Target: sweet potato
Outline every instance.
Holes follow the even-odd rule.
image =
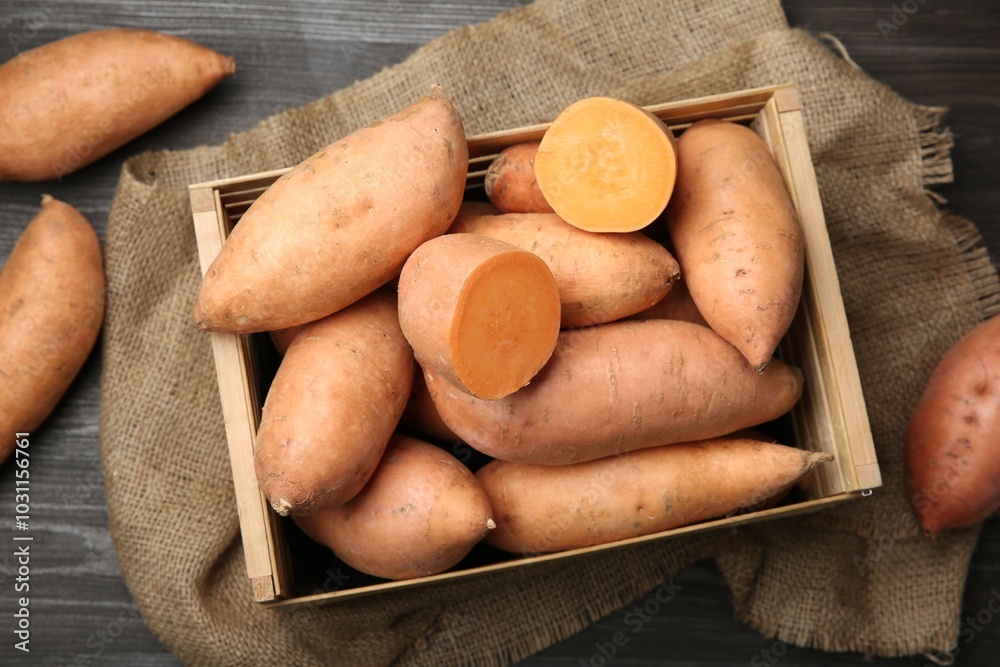
[[[560,298],[562,328],[572,328],[614,321],[649,307],[663,298],[680,275],[678,264],[664,247],[638,232],[615,234],[587,232],[568,224],[555,214],[535,213],[472,216],[463,208],[448,232],[457,233],[473,233],[496,238],[538,255],[548,266],[556,281]]]
[[[1000,508],[1000,316],[994,316],[969,332],[955,344],[939,362],[912,413],[905,437],[905,477],[910,499],[923,528],[932,535],[946,530],[971,526],[984,520]]]
[[[655,319],[681,320],[708,327],[709,326],[695,304],[684,280],[677,280],[671,288],[669,293],[660,301],[648,308],[627,318],[632,320]]]
[[[501,213],[551,213],[555,212],[542,195],[535,176],[534,161],[540,142],[535,141],[512,145],[503,150],[489,166],[485,178],[485,192],[492,203]]]
[[[456,215],[463,196],[468,164],[468,151],[461,118],[437,86],[429,96],[389,118],[366,127],[321,150],[279,178],[248,209],[205,274],[193,319],[201,329],[242,333],[280,329],[320,319],[348,305],[396,277],[410,253],[427,240],[444,233]]]
[[[739,349],[754,367],[761,369],[768,363],[796,313],[801,293],[804,267],[803,233],[781,175],[765,143],[751,129],[738,124],[711,119],[699,121],[684,132],[678,142],[679,169],[676,192],[667,211],[667,223],[678,261],[694,302],[712,328]]]
[[[538,256],[502,241],[474,234],[449,234],[428,241],[415,250],[405,263],[399,281],[399,321],[417,359],[424,368],[431,368],[464,392],[486,399],[502,398],[523,386],[539,371],[551,355],[559,332],[560,314],[559,294],[551,271]]]
[[[362,572],[389,579],[406,579],[437,574],[455,565],[495,526],[488,498],[472,473],[451,455],[432,445],[413,438],[395,435],[390,443],[382,460],[368,484],[354,499],[337,508],[323,510],[311,515],[294,517],[294,521],[311,538],[328,547],[348,565]]]
[[[208,92],[225,77],[236,71],[234,60],[184,38],[138,29],[114,28],[75,35],[23,52],[0,67],[0,180],[37,181],[60,177],[91,163],[156,126]]]
[[[535,159],[535,172],[538,184],[546,200],[557,214],[571,224],[587,231],[602,232],[632,232],[647,226],[662,213],[671,197],[677,174],[676,142],[669,128],[659,119],[644,109],[623,101],[605,97],[591,97],[575,102],[560,113],[545,132]]]
[[[554,465],[576,463],[658,445],[711,438],[772,420],[788,411],[802,393],[802,373],[776,360],[762,374],[753,369],[737,350],[708,328],[685,322],[668,320],[648,320],[637,322],[619,322],[562,332],[551,360],[528,386],[502,400],[484,401],[455,390],[443,379],[424,367],[426,384],[444,422],[469,445],[494,458],[515,462]]]
[[[258,484],[276,512],[282,515],[308,513],[342,504],[358,493],[372,474],[400,418],[410,393],[414,369],[413,355],[397,323],[395,294],[381,289],[333,315],[305,326],[290,344],[271,385],[264,404],[255,449],[255,465]]]
[[[0,463],[13,452],[16,432],[30,433],[47,418],[79,372],[94,346],[103,322],[105,298],[105,284],[100,243],[92,225],[73,207],[47,195],[42,198],[41,210],[27,226],[0,272],[0,437]]]
[[[476,473],[493,506],[497,528],[486,537],[486,542],[502,550],[528,554],[562,551],[650,534],[736,513],[782,493],[819,464],[832,459],[831,455],[748,439],[722,438],[662,446],[567,466],[544,466],[492,461]]]

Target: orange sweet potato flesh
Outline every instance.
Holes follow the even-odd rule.
[[[48,417],[79,372],[96,342],[104,318],[105,284],[100,243],[92,226],[74,207],[46,195],[42,200],[41,210],[27,226],[0,272],[0,437],[0,462],[5,461],[14,449],[15,433],[31,433]]]
[[[535,159],[535,174],[542,193],[555,212],[571,224],[587,231],[604,232],[627,232],[636,231],[650,224],[662,213],[671,198],[677,174],[676,144],[670,129],[659,119],[640,107],[612,98],[590,97],[572,104],[560,113],[545,132]]]
[[[727,437],[704,441],[667,445],[567,466],[548,466],[492,461],[476,473],[493,506],[497,528],[487,536],[486,542],[505,551],[526,554],[553,552],[595,545],[650,534],[737,513],[746,508],[753,508],[764,499],[780,495],[831,455],[751,439]]]
[[[647,308],[664,298],[680,275],[678,263],[664,247],[639,232],[615,234],[587,232],[565,222],[556,214],[534,213],[491,215],[473,215],[464,207],[448,231],[454,233],[473,233],[496,238],[538,255],[548,266],[556,281],[560,297],[562,328],[573,328],[614,321]]]
[[[429,96],[384,120],[379,121],[328,146],[286,173],[262,194],[246,212],[205,274],[194,314],[195,323],[202,329],[238,333],[275,330],[317,320],[354,302],[397,276],[409,254],[425,241],[444,233],[454,218],[462,201],[468,165],[468,151],[460,116],[438,87]]]
[[[138,29],[114,28],[78,34],[25,51],[0,67],[0,180],[35,181],[58,178],[89,164],[158,125],[205,94],[236,69],[234,60],[184,38]]]
[[[380,290],[331,316],[305,326],[289,346],[267,394],[255,446],[255,468],[259,486],[275,510],[281,515],[308,513],[340,505],[356,495],[371,476],[399,420],[410,393],[414,369],[413,355],[397,323],[395,294]]]
[[[905,438],[905,477],[911,502],[923,528],[930,534],[976,525],[1000,509],[1000,316],[994,316],[968,333],[951,348],[936,367],[911,415]]]
[[[458,563],[495,525],[489,500],[477,480],[467,468],[451,455],[432,445],[410,437],[395,435],[389,445],[383,458],[368,484],[356,497],[342,506],[306,516],[294,516],[295,523],[311,538],[328,547],[348,565],[362,572],[387,579],[400,580],[432,575],[445,571]]]
[[[502,400],[485,401],[463,394],[425,366],[425,379],[442,419],[457,435],[474,448],[494,458],[521,463],[560,465],[581,462],[658,445],[716,437],[766,422],[786,413],[802,394],[802,373],[777,360],[761,374],[751,367],[739,352],[710,329],[683,321],[647,320],[635,322],[620,322],[564,331],[548,364],[529,385]]]
[[[399,279],[399,322],[422,367],[432,369],[464,392],[485,399],[501,398],[521,388],[539,371],[551,355],[559,333],[560,305],[557,286],[550,270],[539,257],[503,241],[474,234],[448,234],[423,243],[406,261]]]
[[[803,234],[785,184],[765,143],[748,127],[712,119],[697,122],[682,134],[678,142],[679,169],[676,194],[671,200],[666,219],[681,270],[695,304],[712,328],[737,347],[754,367],[762,368],[768,363],[794,317],[800,299],[804,268]]]
[[[550,213],[555,212],[545,199],[539,187],[535,176],[534,163],[540,141],[516,144],[505,148],[490,165],[485,176],[485,191],[492,204],[502,213]]]

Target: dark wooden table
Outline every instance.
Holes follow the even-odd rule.
[[[183,35],[237,58],[241,75],[149,134],[60,183],[28,184],[0,183],[0,259],[6,258],[23,228],[37,210],[40,193],[49,192],[76,205],[95,225],[102,237],[122,160],[143,150],[213,144],[287,107],[301,105],[401,60],[421,44],[455,27],[484,20],[519,3],[514,0],[304,1],[289,4],[256,0],[233,3],[0,0],[0,62],[26,49],[81,31],[110,26],[142,27]],[[32,435],[32,460],[31,654],[14,650],[15,568],[11,537],[14,502],[12,465],[0,471],[0,664],[163,666],[178,664],[141,623],[119,570],[109,533],[98,447],[100,352],[96,352],[47,424]],[[939,188],[950,209],[977,222],[997,264],[1000,260],[1000,190],[997,179],[1000,125],[1000,11],[994,0],[908,0],[895,6],[914,11],[898,29],[884,35],[879,21],[892,22],[893,4],[868,0],[784,1],[791,25],[838,36],[860,67],[915,102],[952,107],[948,120],[957,137],[953,156],[957,183]],[[698,564],[675,578],[683,590],[634,634],[624,618],[631,605],[522,663],[526,665],[603,665],[599,647],[625,629],[629,640],[608,665],[850,665],[863,663],[862,657],[791,648],[764,638],[735,620],[724,580],[710,564]],[[989,520],[969,571],[963,616],[975,615],[1000,587],[1000,520]],[[1000,622],[987,624],[962,646],[958,665],[997,665],[1000,652]],[[924,665],[924,659],[874,660],[875,665]]]

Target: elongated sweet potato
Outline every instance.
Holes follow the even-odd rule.
[[[968,333],[953,346],[938,364],[911,415],[905,439],[905,477],[912,503],[923,528],[930,534],[976,525],[1000,509],[1000,316],[994,316]]]
[[[115,28],[74,35],[24,52],[0,66],[0,166],[0,180],[36,181],[61,177],[96,160],[151,129],[204,95],[224,78],[236,71],[234,60],[183,38],[144,30]]]
[[[42,200],[41,210],[27,226],[0,272],[0,433],[0,463],[13,451],[16,432],[30,433],[47,418],[79,372],[94,346],[103,322],[105,298],[105,284],[100,243],[92,225],[73,207],[46,195]]]
[[[555,214],[536,213],[493,215],[471,215],[463,208],[448,231],[454,233],[473,233],[496,238],[538,255],[548,265],[556,281],[560,298],[562,328],[574,328],[613,321],[646,309],[665,297],[680,274],[678,264],[664,247],[639,232],[615,234],[587,232],[568,224]]]
[[[802,373],[776,360],[762,374],[753,369],[736,349],[708,328],[685,322],[668,320],[648,320],[636,322],[619,322],[562,332],[551,360],[528,386],[502,400],[484,401],[459,392],[425,367],[425,379],[442,419],[465,442],[491,457],[509,461],[550,465],[576,463],[657,445],[711,438],[771,420],[787,412],[802,394]]]
[[[544,466],[492,461],[476,473],[493,506],[497,528],[487,536],[486,542],[502,550],[529,554],[561,551],[650,534],[736,513],[786,491],[820,463],[831,460],[832,456],[752,439],[722,438],[662,446],[567,466]]]
[[[396,315],[396,295],[381,289],[333,315],[305,326],[288,347],[266,397],[255,448],[255,465],[258,484],[276,512],[283,515],[308,513],[342,504],[357,494],[372,474],[398,422],[410,393],[414,367],[411,351],[400,330]]]
[[[347,306],[395,277],[412,251],[428,239],[444,233],[456,215],[463,196],[468,164],[468,151],[460,116],[437,86],[429,96],[389,118],[366,127],[321,150],[282,176],[253,203],[230,235],[221,252],[205,274],[194,316],[197,326],[209,330],[244,333],[280,329],[316,320]]]
[[[632,232],[647,226],[662,213],[671,198],[677,174],[676,142],[671,131],[660,119],[643,109],[624,101],[602,97],[593,97],[579,100],[562,111],[545,132],[535,159],[535,176],[545,199],[564,220],[584,230],[599,232]]]
[[[559,333],[560,307],[558,290],[551,271],[538,256],[502,241],[475,234],[448,234],[423,243],[406,261],[399,279],[399,322],[421,365],[446,377],[451,384],[472,395],[487,399],[500,399],[524,386],[542,367],[551,355]]]
[[[535,175],[534,162],[540,142],[526,142],[511,146],[503,150],[489,166],[485,178],[485,192],[492,203],[501,213],[554,213],[553,209],[545,199],[538,185]]]
[[[712,328],[741,351],[755,368],[765,367],[791,322],[799,304],[804,270],[803,234],[785,184],[765,143],[748,127],[715,119],[699,121],[684,132],[678,142],[679,169],[676,192],[667,211],[667,223],[678,261],[694,302]]]
[[[432,445],[410,437],[395,435],[389,445],[382,460],[366,486],[355,498],[341,506],[306,516],[294,516],[295,523],[311,538],[328,547],[348,565],[362,572],[389,579],[407,579],[440,573],[455,565],[495,526],[489,501],[481,486],[469,470],[451,455]]]

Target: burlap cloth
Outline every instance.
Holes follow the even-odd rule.
[[[504,664],[538,651],[650,590],[694,560],[713,555],[732,587],[737,615],[762,633],[799,645],[888,656],[946,650],[955,645],[967,566],[978,532],[970,529],[932,542],[920,536],[903,496],[900,447],[906,418],[936,360],[963,332],[1000,308],[997,278],[971,224],[941,213],[925,187],[950,180],[950,135],[939,127],[942,110],[914,106],[858,71],[804,32],[788,29],[778,1],[541,0],[483,24],[457,30],[423,47],[403,63],[311,104],[273,117],[219,146],[140,155],[125,164],[107,229],[108,304],[103,356],[101,444],[112,533],[123,573],[149,627],[180,660],[193,665]],[[791,81],[798,85],[885,484],[873,497],[816,514],[682,540],[671,540],[408,592],[319,607],[276,610],[255,605],[246,576],[210,340],[192,326],[190,317],[200,278],[186,185],[290,165],[339,137],[424,95],[434,81],[445,86],[473,134],[551,119],[563,106],[585,95],[610,94],[650,104]]]

